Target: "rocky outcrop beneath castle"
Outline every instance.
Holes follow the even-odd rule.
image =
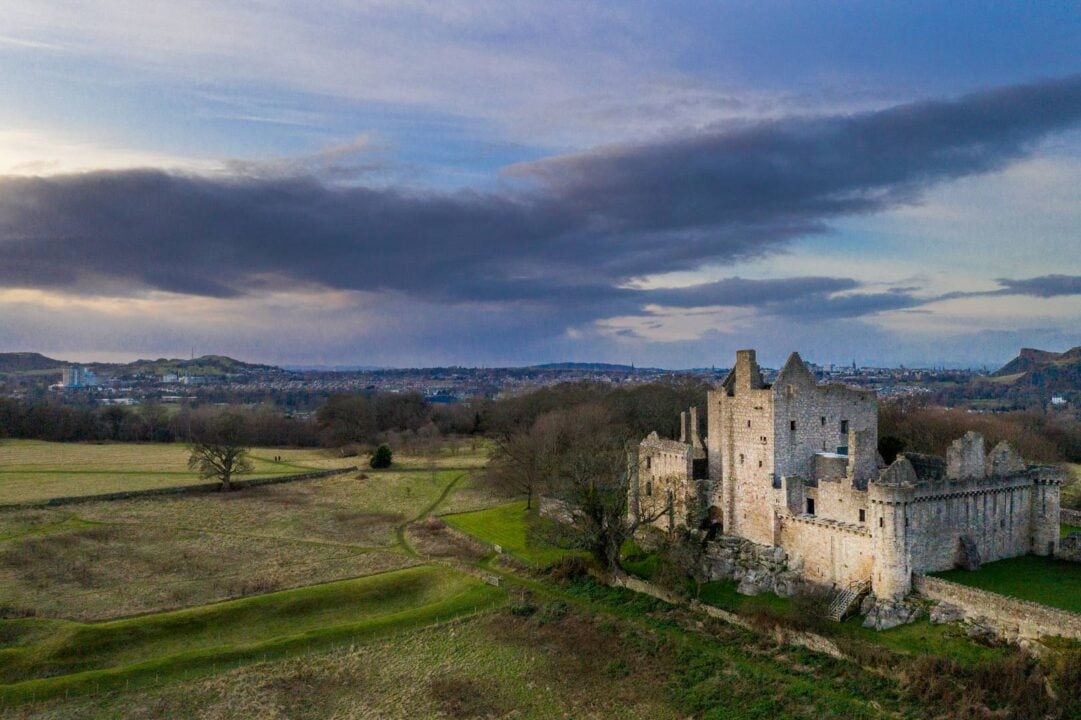
[[[918,606],[910,601],[878,598],[880,599],[870,599],[861,610],[865,615],[863,627],[878,630],[886,630],[915,621],[920,615],[922,611]]]
[[[782,597],[790,597],[798,591],[801,582],[799,568],[790,567],[787,553],[782,547],[761,545],[742,538],[730,536],[721,536],[707,543],[702,559],[701,576],[704,581],[731,580],[739,582],[737,592],[746,595],[755,595],[772,592]]]

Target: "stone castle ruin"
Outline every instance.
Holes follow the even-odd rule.
[[[972,432],[953,442],[945,458],[905,452],[886,467],[877,450],[877,402],[874,392],[835,384],[821,384],[794,352],[771,384],[765,384],[753,350],[738,351],[735,367],[708,398],[706,443],[699,438],[696,409],[684,414],[680,441],[665,440],[652,433],[639,444],[638,481],[632,485],[632,502],[636,508],[647,502],[668,509],[655,525],[666,531],[710,525],[720,536],[707,545],[706,576],[740,580],[740,591],[752,594],[766,589],[788,595],[799,582],[836,589],[832,614],[842,615],[868,593],[885,614],[912,590],[912,576],[960,567],[975,569],[982,563],[1024,554],[1053,555],[1058,551],[1060,468],[1029,465],[1005,442],[987,452],[982,435]]]

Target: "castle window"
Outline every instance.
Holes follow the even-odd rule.
[[[747,420],[747,427],[750,428],[751,426],[751,420]]]
[[[865,509],[860,509],[859,512],[859,522],[861,523],[865,523],[866,519],[865,513]]]
[[[759,460],[758,463],[758,467],[761,468],[763,467],[763,461]]]
[[[650,470],[651,466],[651,462],[652,458],[648,455],[645,459],[645,468]]]
[[[849,431],[849,420],[841,420],[840,427],[840,433],[847,435]]]
[[[651,497],[652,495],[652,485],[651,481],[647,481],[646,486],[646,493],[647,497]]]
[[[741,466],[744,462],[745,458],[744,454],[740,454],[739,457],[739,459]]]
[[[821,417],[820,418],[820,422],[823,427],[826,425],[826,418],[827,417],[823,416]]]
[[[790,430],[794,432],[797,429],[796,420],[791,420],[790,423]]]
[[[807,514],[814,515],[815,513],[815,502],[813,498],[808,498],[806,502],[807,510]]]

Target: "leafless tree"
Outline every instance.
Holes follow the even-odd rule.
[[[527,509],[531,509],[534,496],[543,491],[553,478],[560,462],[560,455],[568,443],[568,434],[565,428],[565,413],[551,412],[540,416],[526,429],[496,438],[497,449],[489,468],[489,479],[496,488],[509,494],[526,495]]]
[[[549,421],[559,428],[560,437],[550,492],[575,510],[575,523],[566,532],[574,545],[590,552],[598,563],[610,570],[621,571],[621,549],[641,525],[655,521],[671,510],[669,502],[653,498],[631,502],[638,482],[638,461],[637,446],[631,430],[614,422],[606,409],[596,405],[584,405],[564,411],[556,411]]]
[[[223,490],[230,491],[232,479],[235,475],[251,471],[253,466],[247,458],[248,452],[246,425],[245,418],[237,412],[225,411],[212,418],[200,432],[193,438],[189,448],[191,453],[188,463],[190,469],[197,470],[202,478],[216,478],[221,482]]]

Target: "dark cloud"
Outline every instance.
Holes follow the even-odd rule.
[[[1027,295],[1046,298],[1067,295],[1081,295],[1081,276],[1047,275],[1023,280],[999,279],[995,280],[1004,288],[997,294],[1006,294]]]
[[[911,203],[932,183],[997,169],[1025,155],[1037,140],[1081,121],[1081,75],[1063,79],[988,91],[945,102],[922,102],[859,115],[789,119],[695,133],[680,138],[600,150],[516,166],[508,171],[516,180],[500,191],[440,193],[329,184],[310,177],[243,172],[231,177],[181,175],[149,170],[0,180],[0,286],[57,288],[85,293],[154,290],[227,298],[266,288],[314,285],[345,290],[392,291],[433,303],[524,303],[547,308],[554,327],[570,316],[580,321],[654,304],[673,306],[754,305],[774,314],[849,317],[924,303],[907,291],[853,295],[859,284],[847,278],[796,278],[758,282],[734,278],[683,289],[635,290],[626,286],[637,277],[776,251],[792,238],[825,230],[830,219]],[[1053,293],[1054,281],[1044,277],[1042,285],[1007,285],[1033,281],[1003,281],[1005,292]]]

